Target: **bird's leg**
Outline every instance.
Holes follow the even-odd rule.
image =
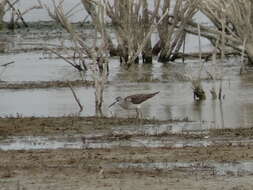
[[[136,118],[138,119],[142,119],[143,117],[142,111],[138,108],[136,108],[136,112],[137,114]]]
[[[143,119],[143,115],[141,110],[139,110],[140,118],[141,119]]]
[[[139,110],[140,109],[136,108],[136,112],[137,116],[136,114],[136,119],[139,119]]]

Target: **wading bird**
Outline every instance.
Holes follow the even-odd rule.
[[[142,113],[140,109],[141,107],[141,103],[142,103],[147,100],[153,97],[160,92],[158,90],[158,92],[146,94],[136,94],[128,96],[124,98],[120,97],[120,96],[115,98],[115,100],[109,107],[109,108],[116,104],[116,103],[120,105],[121,108],[128,110],[136,110],[137,115],[137,119],[138,118],[142,117]]]

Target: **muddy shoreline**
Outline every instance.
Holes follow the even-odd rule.
[[[81,133],[86,134],[90,132],[108,130],[113,130],[116,126],[133,125],[139,126],[141,128],[142,125],[149,124],[170,124],[184,122],[189,123],[193,122],[186,119],[180,120],[168,120],[144,119],[129,118],[107,117],[98,117],[94,116],[88,117],[75,116],[55,117],[23,117],[17,115],[17,117],[10,117],[0,118],[0,135],[3,136],[27,136],[31,135],[36,136],[53,135],[57,135],[57,133],[68,132],[76,133],[80,134]],[[253,137],[253,128],[236,128],[234,129],[227,128],[223,129],[210,129],[207,135],[215,137],[219,136],[228,137]],[[164,134],[155,135],[160,137],[168,135],[174,135],[180,136],[184,138],[191,137],[201,137],[206,136],[206,133],[200,134],[181,133],[175,134],[164,133]]]
[[[222,174],[217,173],[216,169],[208,166],[211,163],[235,165],[241,163],[249,163],[253,162],[253,145],[240,145],[225,144],[220,145],[193,147],[169,148],[126,147],[87,149],[71,149],[65,148],[61,149],[29,150],[16,150],[0,151],[0,185],[1,189],[14,189],[21,188],[30,190],[39,189],[47,189],[51,190],[66,189],[139,189],[143,188],[148,189],[213,189],[252,189],[253,185],[252,178],[253,173],[246,173],[241,170],[229,170]],[[84,135],[92,133],[93,135],[105,132],[107,136],[96,137],[105,140],[119,141],[123,138],[133,138],[137,136],[116,136],[112,132],[116,126],[133,125],[156,124],[179,122],[184,121],[167,121],[147,120],[139,121],[134,118],[107,118],[67,116],[55,118],[54,117],[46,118],[0,118],[0,133],[2,137],[7,136],[63,135],[66,134],[70,135],[79,134]],[[208,138],[215,137],[225,137],[233,139],[247,138],[252,139],[253,135],[253,128],[239,128],[237,129],[213,129],[208,132]],[[197,139],[206,137],[206,135],[174,134],[168,134],[156,137],[170,139],[175,138],[179,140],[193,138]],[[171,163],[193,163],[188,166],[183,167],[161,168],[155,166],[159,163],[163,163],[167,165]],[[139,167],[146,164],[153,164],[153,167]],[[152,138],[152,135],[145,135],[140,138]],[[132,163],[126,167],[121,166],[125,163]],[[137,164],[136,168],[133,164]]]
[[[96,133],[96,131],[101,131],[112,130],[116,126],[133,125],[156,124],[179,122],[181,120],[170,120],[164,121],[145,119],[139,120],[135,118],[127,118],[105,117],[91,117],[69,116],[64,117],[44,117],[39,118],[35,117],[22,117],[18,118],[12,117],[0,118],[0,136],[22,136],[27,135],[25,136],[31,135],[35,136],[38,135],[42,136],[47,135],[55,135],[64,133],[69,134],[67,133],[76,134],[86,134],[90,132]]]

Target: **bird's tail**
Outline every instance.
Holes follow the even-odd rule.
[[[159,91],[152,93],[147,96],[150,98],[151,98],[158,94],[159,93],[161,92]]]
[[[154,96],[159,93],[161,92],[159,91],[156,92],[151,94]]]

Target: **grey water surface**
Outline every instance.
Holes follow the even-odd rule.
[[[228,81],[223,81],[223,93],[226,97],[221,101],[212,99],[208,91],[213,87],[213,83],[209,81],[202,82],[208,98],[204,101],[194,101],[190,82],[183,82],[173,81],[149,83],[149,82],[140,83],[136,82],[120,82],[121,80],[120,72],[111,75],[111,82],[106,87],[104,93],[103,113],[108,116],[131,117],[136,117],[135,111],[131,111],[123,110],[117,105],[109,109],[108,106],[113,102],[115,97],[120,96],[125,96],[138,93],[149,93],[159,91],[161,92],[151,99],[144,103],[141,109],[145,118],[153,118],[162,120],[173,119],[187,119],[195,121],[208,122],[207,128],[222,128],[227,127],[231,128],[244,127],[252,127],[253,121],[253,76],[235,77]],[[69,88],[58,88],[54,89],[37,89],[15,90],[0,90],[0,116],[15,116],[17,113],[23,116],[60,116],[77,114],[79,109]],[[90,116],[95,115],[94,88],[79,87],[81,88],[74,88],[85,110],[79,114],[82,116]],[[64,72],[69,73],[68,68]],[[71,78],[72,75],[67,76]],[[41,74],[45,75],[46,73]]]

